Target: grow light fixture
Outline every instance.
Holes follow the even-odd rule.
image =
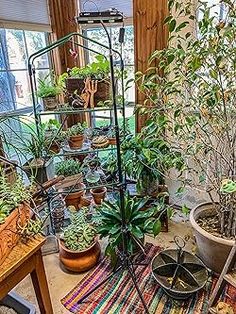
[[[79,16],[75,17],[76,20],[78,24],[93,24],[98,23],[102,21],[104,23],[122,23],[123,21],[123,15],[121,12],[114,8],[108,10],[99,12],[100,11],[94,12],[83,12],[79,13]]]

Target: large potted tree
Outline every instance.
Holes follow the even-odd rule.
[[[217,272],[221,271],[236,237],[236,144],[236,115],[235,108],[236,102],[235,93],[236,89],[235,80],[236,40],[236,14],[235,5],[232,0],[223,1],[225,10],[224,20],[220,21],[216,5],[210,6],[204,1],[199,2],[197,8],[193,8],[191,1],[187,1],[183,8],[179,1],[169,0],[170,15],[165,20],[169,28],[170,36],[167,49],[155,51],[151,57],[149,62],[156,61],[157,66],[150,68],[144,73],[137,73],[137,79],[140,89],[147,95],[147,102],[153,106],[149,113],[154,122],[158,124],[161,120],[165,138],[173,150],[181,152],[185,162],[186,175],[182,179],[183,184],[189,187],[205,190],[209,197],[209,203],[200,205],[190,211],[190,221],[193,227],[200,256],[208,267]],[[198,35],[194,36],[189,30],[197,29]]]

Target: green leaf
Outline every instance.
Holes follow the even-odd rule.
[[[184,22],[183,22],[179,25],[178,26],[175,31],[178,32],[184,28],[190,23],[186,21]]]
[[[185,214],[187,216],[189,214],[190,210],[185,204],[184,206],[183,204],[182,209],[183,214]]]
[[[157,236],[161,231],[161,222],[158,218],[158,220],[156,220],[153,226],[153,232],[154,236]]]
[[[172,207],[168,207],[167,210],[167,216],[169,219],[173,217],[174,212]]]
[[[171,16],[166,17],[164,21],[164,24],[166,24],[170,22],[173,17],[174,16],[169,15]]]
[[[209,72],[210,76],[214,79],[217,79],[218,77],[218,73],[215,71],[211,69]]]
[[[175,29],[176,25],[176,21],[174,18],[169,24],[169,32],[173,32]]]
[[[167,59],[169,65],[175,58],[176,57],[172,54],[173,55],[169,55],[168,54]]]

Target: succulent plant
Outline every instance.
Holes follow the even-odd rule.
[[[62,238],[64,242],[65,247],[73,251],[81,251],[86,249],[90,247],[93,243],[96,235],[96,231],[92,224],[89,223],[86,217],[86,211],[82,209],[78,212],[71,212],[71,218],[70,216],[71,221],[70,225],[66,228],[64,230]]]
[[[68,159],[60,162],[56,165],[56,174],[58,175],[62,175],[66,177],[71,176],[76,174],[81,173],[82,169],[81,163],[72,159]]]
[[[82,123],[76,123],[78,124],[74,125],[67,130],[67,133],[69,137],[79,135],[83,135],[85,130],[87,127],[87,125],[85,121],[84,123],[80,124]]]

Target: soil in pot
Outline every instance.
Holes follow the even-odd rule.
[[[101,254],[101,250],[99,242],[96,240],[88,249],[81,251],[73,251],[66,248],[62,239],[59,242],[59,258],[62,264],[66,269],[70,271],[79,273],[87,271],[96,265],[99,260],[100,254]]]
[[[84,135],[78,135],[76,136],[72,136],[70,137],[68,142],[71,149],[78,149],[82,148],[83,145]]]
[[[94,201],[96,205],[101,205],[102,202],[105,198],[107,192],[107,188],[106,187],[103,187],[99,188],[91,189],[90,192],[93,197]]]
[[[43,101],[44,109],[45,111],[49,110],[53,110],[57,108],[58,106],[58,102],[56,97],[45,97],[44,99],[43,97]]]
[[[200,225],[202,225],[202,221],[205,221],[205,219],[212,219],[215,213],[213,206],[214,205],[210,203],[205,203],[207,204],[202,204],[191,210],[190,215],[190,222],[194,230],[194,233],[198,250],[198,255],[206,265],[208,267],[212,270],[217,273],[221,273],[225,264],[230,251],[234,243],[234,240],[230,240],[224,239],[203,229]]]
[[[67,196],[66,194],[65,200],[67,208],[69,206],[74,206],[78,211],[79,207],[80,199],[83,194],[84,196],[84,190],[78,191],[73,192],[73,189]],[[85,186],[82,182],[75,187],[75,189],[81,189],[81,188],[85,189]],[[67,189],[70,191],[70,188]]]
[[[60,145],[55,141],[53,141],[49,148],[49,151],[54,153],[57,154],[60,152]]]

